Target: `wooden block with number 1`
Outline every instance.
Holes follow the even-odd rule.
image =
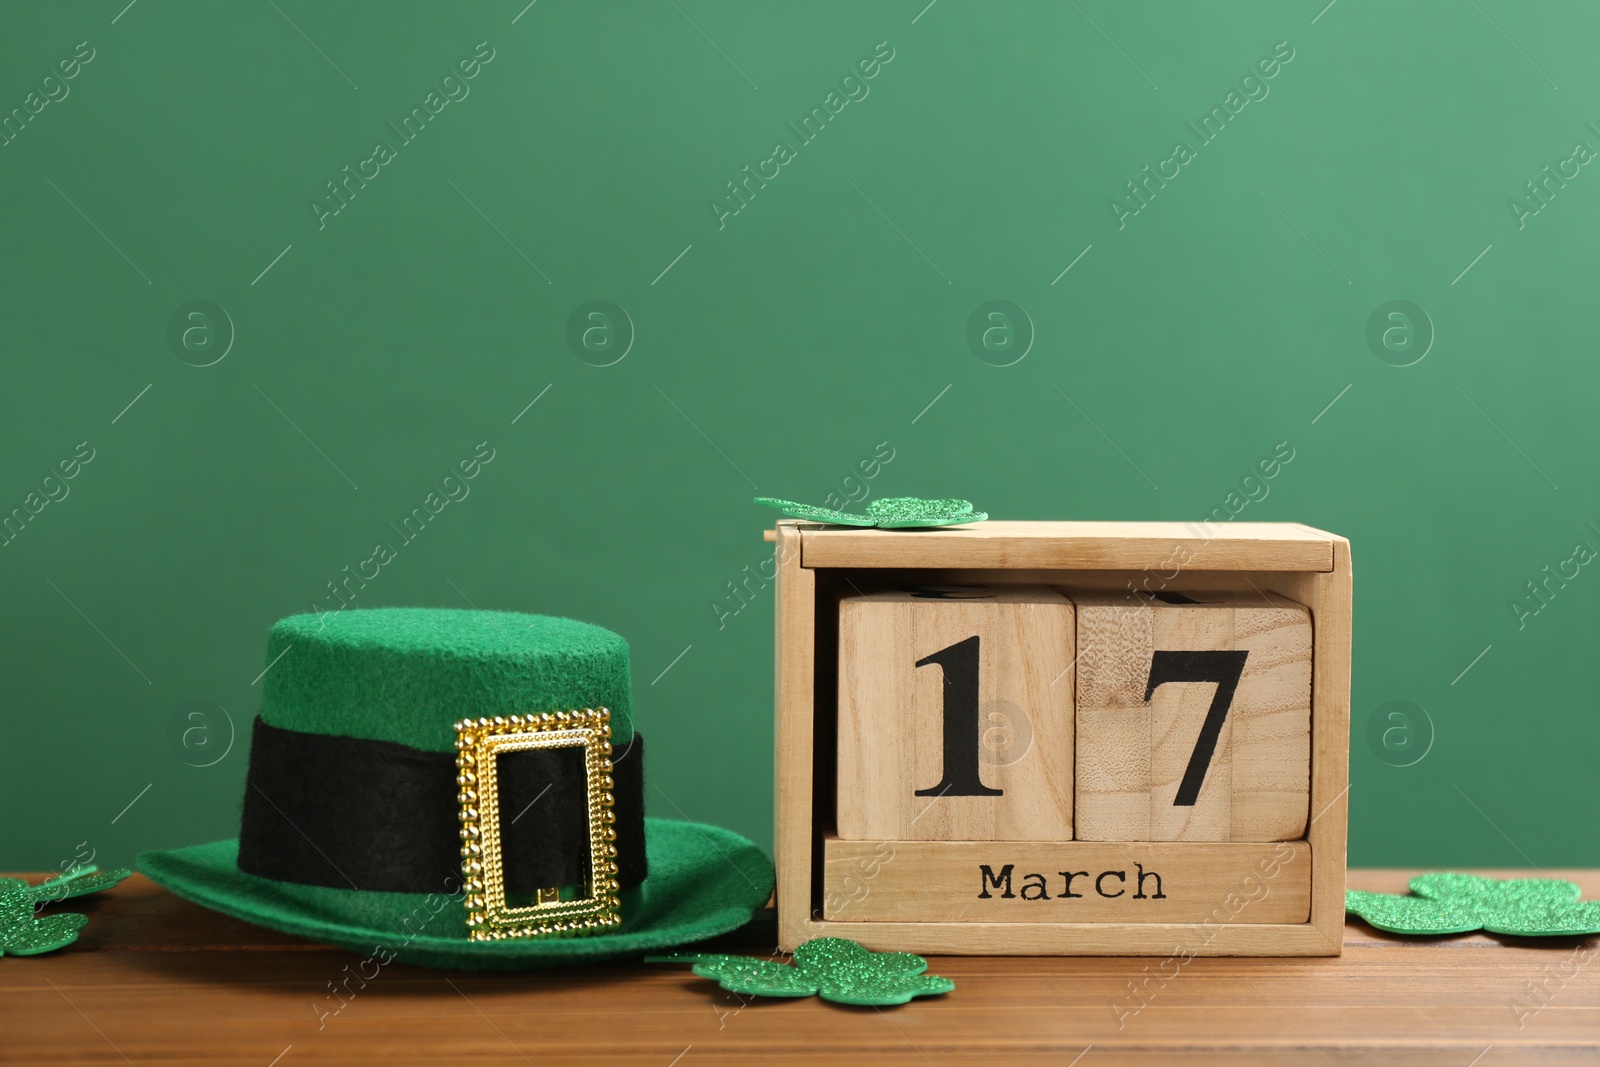
[[[1012,586],[980,587],[928,586],[842,597],[839,608],[837,828],[845,840],[1070,840],[1073,835],[1073,667],[1074,626],[1072,602],[1053,588]]]

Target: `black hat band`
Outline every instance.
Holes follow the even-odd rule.
[[[462,884],[456,753],[429,752],[392,742],[292,731],[270,725],[257,718],[254,724],[239,842],[238,865],[243,872],[280,881],[366,891],[455,892]],[[585,764],[579,748],[512,751],[498,756],[500,833],[507,893],[525,894],[544,888],[583,884],[589,873],[590,853]],[[643,882],[647,874],[643,803],[643,741],[637,732],[627,744],[617,745],[611,758],[619,884],[625,889]]]

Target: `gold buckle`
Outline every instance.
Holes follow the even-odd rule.
[[[503,717],[466,719],[455,722],[465,901],[469,939],[481,941],[513,938],[581,935],[621,924],[618,879],[609,715],[608,708]],[[504,875],[498,784],[498,756],[509,751],[581,747],[584,753],[589,837],[589,871],[578,897],[562,900],[560,887],[537,889],[532,905],[508,905]]]

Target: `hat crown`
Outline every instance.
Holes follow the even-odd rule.
[[[291,616],[276,623],[269,636],[260,716],[266,724],[286,729],[394,742],[427,751],[452,752],[455,742],[454,723],[461,718],[609,707],[614,740],[621,744],[632,737],[629,650],[624,638],[601,627],[571,619],[509,612],[413,608],[376,608]]]

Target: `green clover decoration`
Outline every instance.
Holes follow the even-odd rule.
[[[93,865],[80,867],[31,887],[24,879],[0,878],[0,955],[34,955],[58,949],[75,941],[88,920],[87,916],[76,913],[62,913],[36,918],[34,913],[42,905],[111,888],[131,873],[127,868],[100,873]]]
[[[1459,934],[1481,930],[1498,934],[1522,936],[1579,936],[1600,933],[1600,901],[1580,902],[1581,888],[1574,883],[1553,879],[1525,879],[1503,880],[1453,873],[1419,875],[1409,882],[1412,895],[1406,896],[1346,890],[1346,908],[1375,928],[1398,934],[1417,936]]]
[[[728,955],[690,954],[647,958],[647,962],[693,962],[693,974],[718,981],[723,989],[739,994],[769,997],[805,997],[815,995],[836,1003],[866,1006],[902,1005],[917,997],[943,994],[955,989],[950,979],[925,974],[927,960],[911,953],[875,953],[843,938],[817,938],[800,945],[793,954],[793,966],[767,960]]]
[[[987,513],[975,511],[971,502],[957,499],[926,499],[914,497],[887,497],[872,501],[867,507],[867,515],[862,515],[831,508],[766,497],[756,497],[755,503],[782,510],[787,517],[830,524],[861,527],[875,527],[883,529],[920,528],[962,524],[987,520]]]

